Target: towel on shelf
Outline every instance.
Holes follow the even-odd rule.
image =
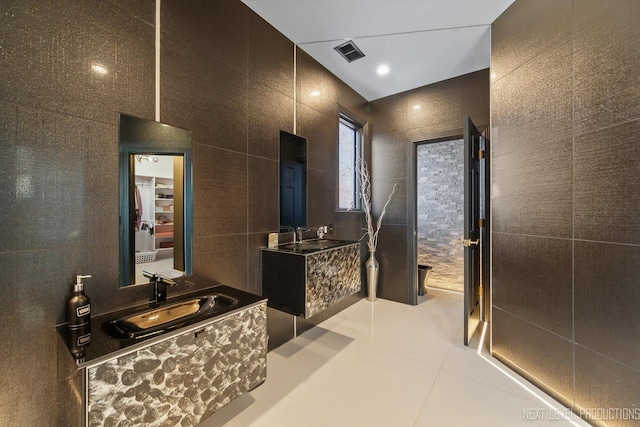
[[[140,230],[141,220],[143,212],[141,200],[141,194],[137,184],[136,186],[135,184],[135,194],[136,192],[135,202],[136,225],[137,230]]]

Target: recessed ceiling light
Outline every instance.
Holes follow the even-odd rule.
[[[315,90],[317,91],[313,91],[309,94],[313,97],[316,97],[320,95],[321,94],[320,91]]]
[[[417,110],[421,108],[421,105],[419,104],[415,105],[413,107],[414,110]]]
[[[390,70],[388,66],[386,65],[380,65],[377,69],[377,73],[380,75],[384,75],[388,73]]]
[[[105,75],[106,75],[108,71],[107,70],[105,67],[99,64],[95,63],[94,62],[91,66],[91,69],[98,74]]]

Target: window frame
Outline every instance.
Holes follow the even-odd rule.
[[[366,123],[363,123],[344,111],[340,111],[338,116],[337,143],[337,163],[336,186],[336,212],[362,212],[362,201],[360,189],[360,180],[357,172],[358,160],[362,161],[365,157],[365,131]],[[352,208],[340,207],[340,128],[341,124],[355,130],[355,138],[354,149],[356,152],[354,158],[354,187],[353,198],[356,205]]]

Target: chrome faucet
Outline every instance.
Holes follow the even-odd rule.
[[[296,241],[296,237],[297,235],[297,240],[298,242],[302,242],[303,238],[303,233],[307,231],[310,231],[310,229],[305,227],[299,226],[297,226],[294,235],[294,242]]]
[[[323,239],[324,235],[327,234],[328,230],[327,226],[325,225],[322,226],[318,228],[316,233],[319,239]]]
[[[155,304],[166,301],[167,297],[167,286],[175,286],[178,284],[175,281],[160,275],[160,274],[143,271],[144,276],[150,279],[149,285],[151,286],[150,303]]]

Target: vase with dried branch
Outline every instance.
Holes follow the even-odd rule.
[[[363,212],[364,210],[367,226],[366,231],[362,238],[368,237],[367,243],[369,252],[369,257],[365,264],[366,268],[368,293],[367,298],[370,302],[375,302],[377,298],[377,287],[379,268],[379,264],[375,257],[379,234],[381,227],[383,218],[395,192],[398,184],[395,183],[378,219],[374,222],[372,211],[371,177],[365,161],[361,159],[358,163],[358,172]]]

